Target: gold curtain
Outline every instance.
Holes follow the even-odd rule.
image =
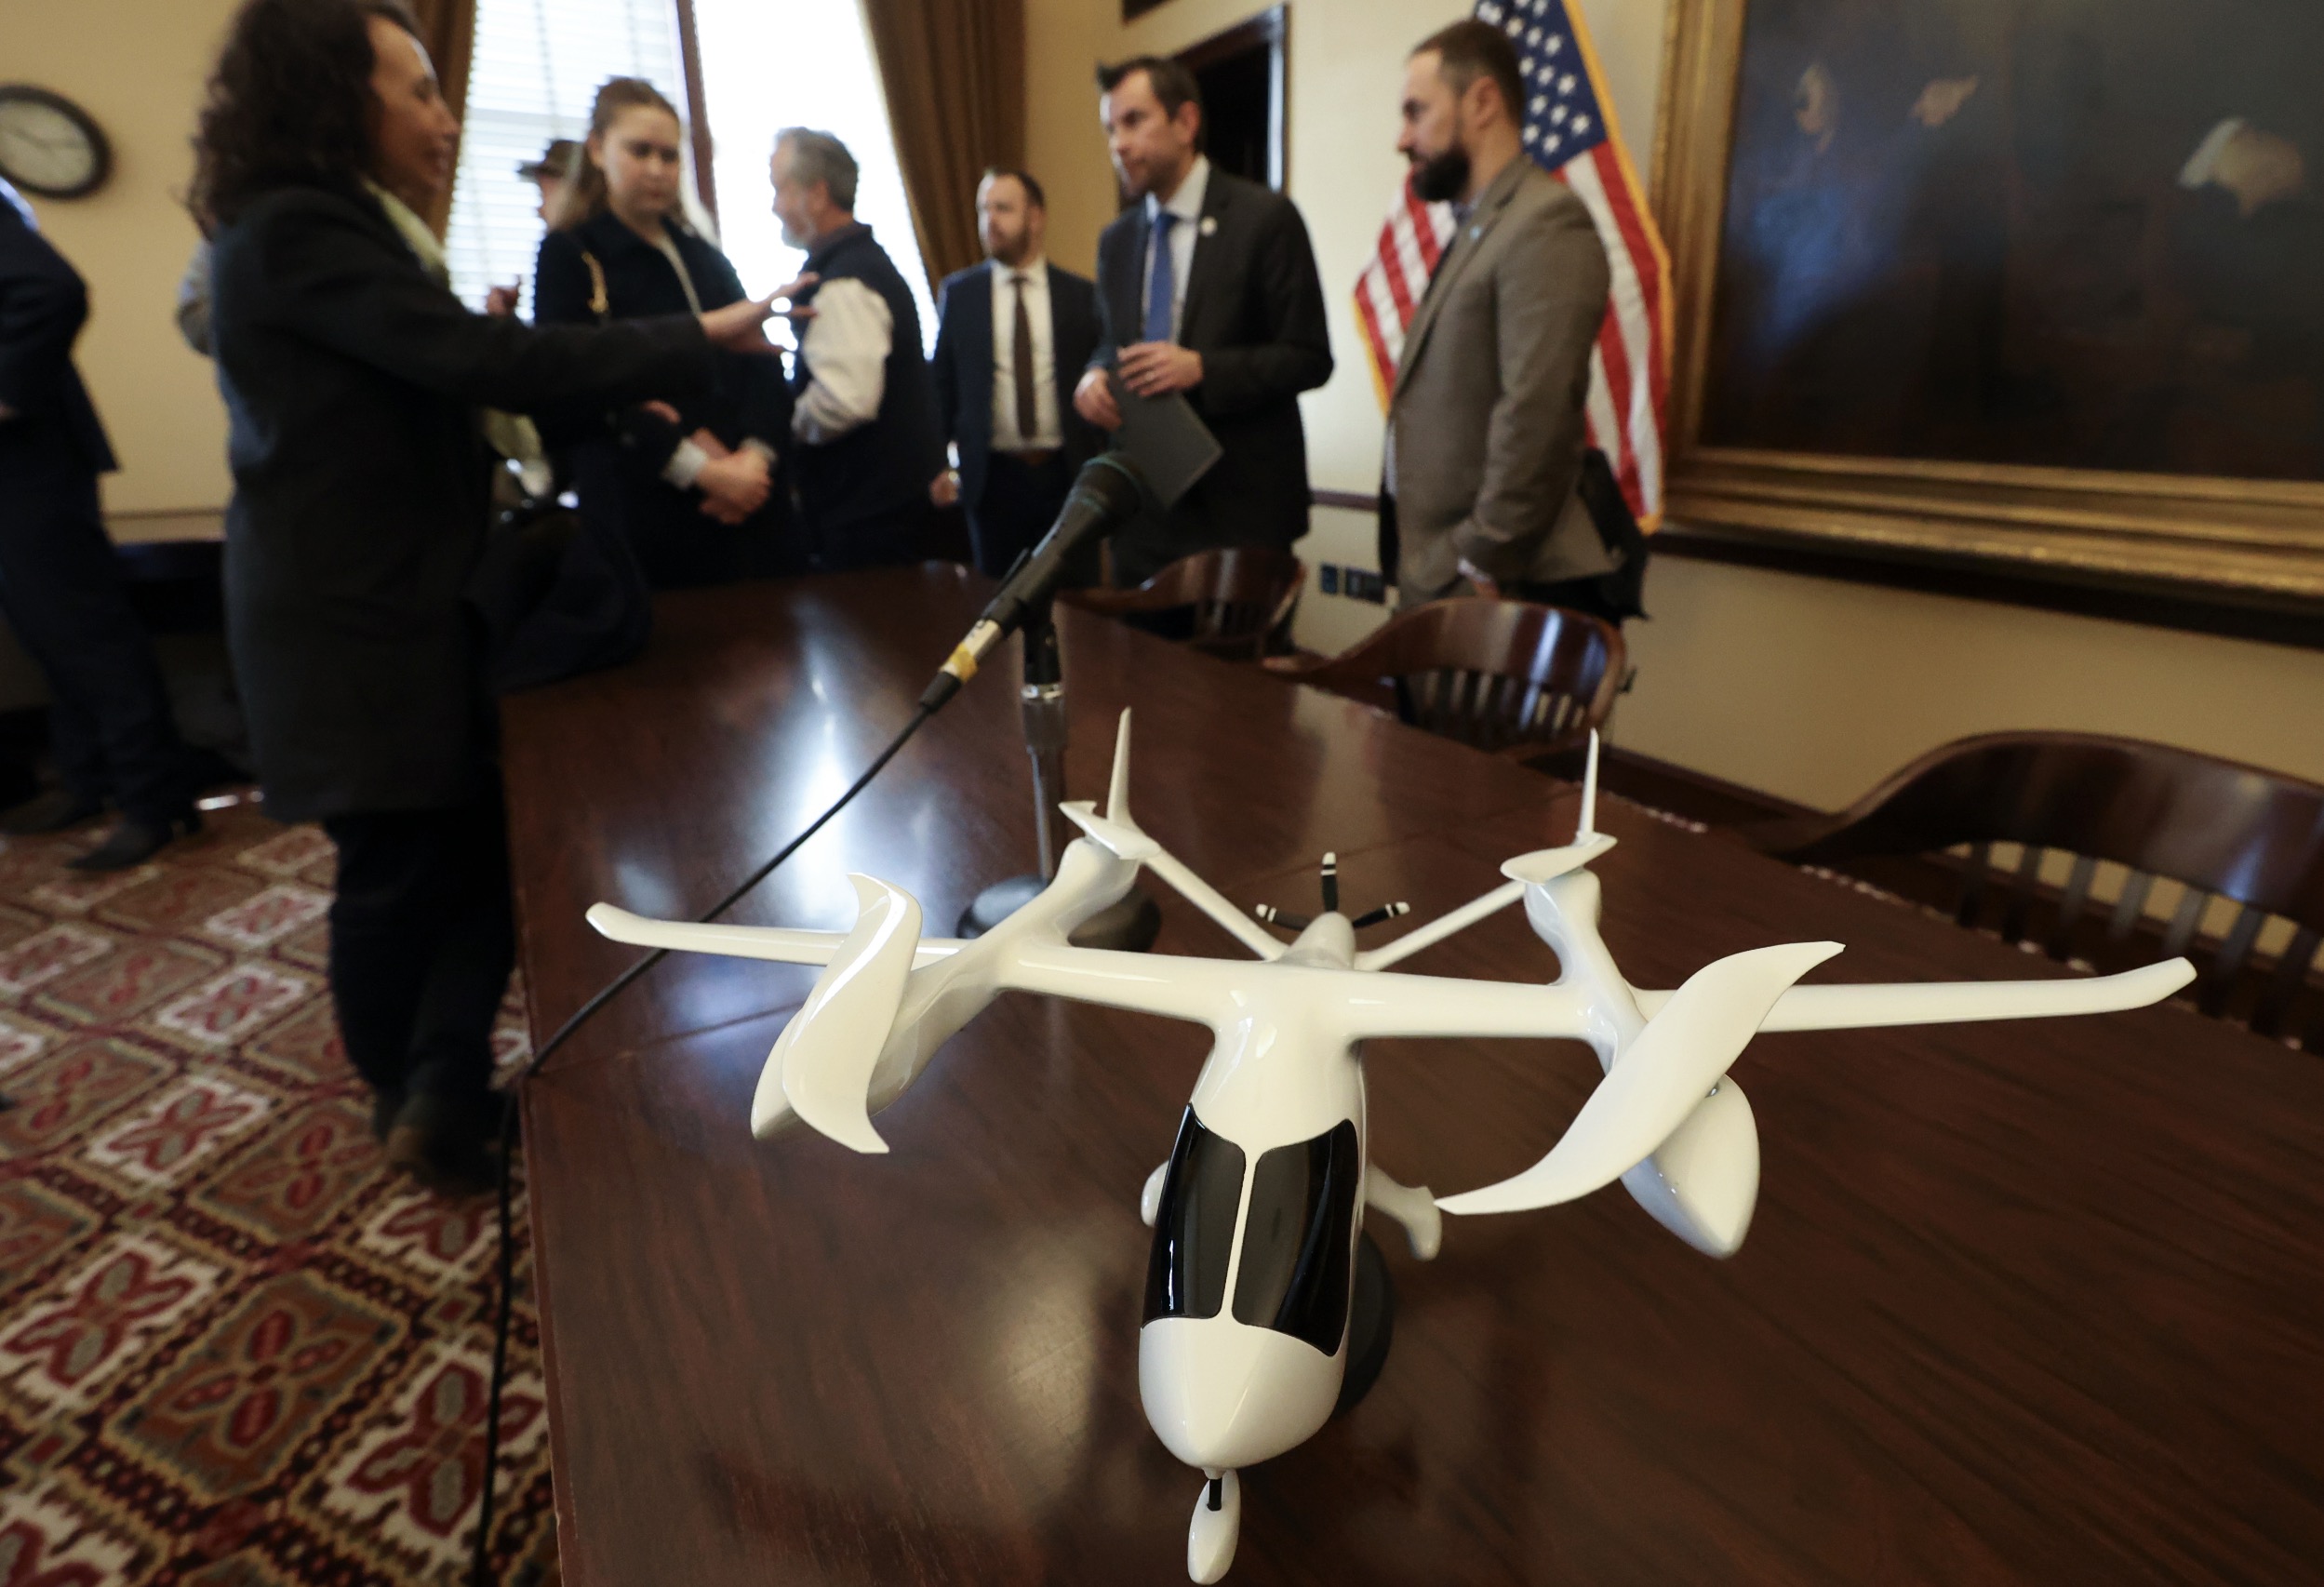
[[[444,99],[456,116],[463,116],[474,35],[475,0],[413,0],[413,9],[419,29],[419,37],[433,61]],[[440,237],[447,231],[453,190],[449,184],[424,218]]]
[[[977,180],[988,167],[1019,165],[1023,156],[1025,73],[1022,0],[862,0],[891,119],[891,128],[919,247],[931,285],[982,258],[974,207]]]

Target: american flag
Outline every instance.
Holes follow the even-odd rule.
[[[1668,258],[1615,125],[1601,70],[1582,24],[1561,0],[1480,0],[1475,16],[1505,30],[1516,47],[1528,92],[1522,137],[1529,155],[1584,200],[1606,248],[1611,275],[1609,305],[1591,362],[1586,414],[1591,444],[1604,450],[1642,527],[1656,527],[1662,515],[1663,436],[1670,352]],[[1455,226],[1451,205],[1424,205],[1408,182],[1379,234],[1376,253],[1358,279],[1355,301],[1384,407],[1406,332]]]

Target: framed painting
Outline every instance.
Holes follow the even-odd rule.
[[[2295,0],[1672,0],[1655,163],[1657,208],[1673,256],[1676,321],[1668,503],[1674,519],[1769,544],[2315,612],[2324,611],[2324,104],[2312,67],[2324,58],[2324,6]]]

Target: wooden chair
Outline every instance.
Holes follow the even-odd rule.
[[[1584,614],[1526,602],[1460,597],[1428,604],[1399,615],[1338,658],[1270,658],[1268,670],[1389,709],[1409,724],[1528,764],[1571,750],[1606,721],[1626,674],[1626,649],[1617,628]]]
[[[2324,1000],[2308,977],[2324,928],[2324,785],[2178,749],[2130,740],[2076,734],[2011,733],[1969,738],[1930,752],[1837,815],[1789,818],[1740,830],[1758,848],[1790,861],[1862,872],[1862,861],[1879,856],[1930,856],[1968,845],[1968,859],[1943,861],[1959,877],[1953,910],[1959,924],[1981,928],[1998,902],[1998,935],[2059,959],[2106,969],[2189,951],[2198,964],[2196,1001],[2205,1014],[2237,1020],[2260,1034],[2324,1047]],[[2215,898],[2241,906],[2216,941],[2199,933]],[[2146,908],[2158,878],[2186,889],[2167,918]],[[2101,862],[2126,868],[2112,903],[2092,900]],[[2007,871],[1994,866],[1995,844],[2022,845],[2021,858]],[[2254,947],[2284,935],[2290,938],[2268,962]],[[2045,855],[2051,874],[2066,869],[2062,887],[2043,883]]]
[[[1092,589],[1075,592],[1064,597],[1086,609],[1109,615],[1182,613],[1190,628],[1183,642],[1205,652],[1242,660],[1260,660],[1276,635],[1286,635],[1304,581],[1304,565],[1289,552],[1269,547],[1241,546],[1202,552],[1169,564],[1134,590]]]

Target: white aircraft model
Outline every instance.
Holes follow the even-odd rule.
[[[1641,990],[1624,980],[1598,936],[1599,882],[1586,868],[1617,842],[1594,829],[1597,749],[1594,739],[1575,841],[1506,861],[1507,884],[1376,950],[1357,951],[1355,930],[1404,911],[1396,904],[1353,922],[1338,909],[1332,862],[1326,857],[1324,913],[1310,923],[1262,912],[1299,933],[1287,947],[1141,831],[1128,809],[1129,713],[1124,712],[1105,813],[1085,801],[1062,806],[1080,830],[1046,890],[975,940],[922,938],[920,904],[898,887],[856,874],[857,924],[847,933],[655,921],[599,902],[587,918],[607,938],[642,945],[827,967],[770,1051],[752,1102],[752,1132],[763,1140],[799,1121],[863,1154],[888,1150],[870,1117],[906,1089],[942,1045],[1005,989],[1045,994],[1202,1023],[1216,1034],[1170,1154],[1144,1183],[1141,1214],[1155,1230],[1140,1340],[1140,1393],[1152,1428],[1176,1457],[1204,1473],[1187,1542],[1191,1579],[1214,1583],[1231,1566],[1239,1528],[1239,1469],[1293,1449],[1369,1388],[1384,1357],[1390,1303],[1377,1249],[1358,1236],[1368,1208],[1397,1221],[1422,1260],[1440,1247],[1441,1213],[1516,1212],[1571,1201],[1617,1180],[1658,1220],[1700,1250],[1723,1258],[1743,1243],[1756,1201],[1760,1156],[1752,1110],[1727,1072],[1755,1034],[2092,1013],[2155,1004],[2193,979],[2184,958],[2111,977],[2006,982],[1796,986],[1841,944],[1813,941],[1760,948],[1712,962],[1674,992]],[[1449,1197],[1397,1183],[1369,1160],[1362,1040],[1394,1036],[1569,1038],[1592,1045],[1606,1074],[1552,1151],[1514,1179]],[[1143,867],[1250,948],[1251,961],[1083,950],[1067,941],[1077,925],[1124,897]],[[1518,900],[1561,968],[1546,986],[1383,973],[1388,967]]]

